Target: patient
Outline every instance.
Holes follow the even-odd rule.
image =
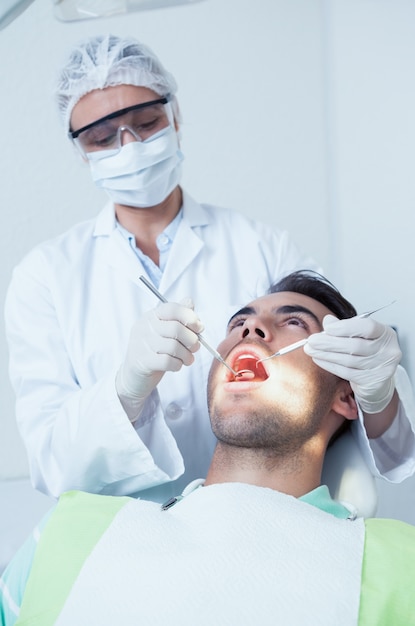
[[[192,482],[183,494],[163,505],[124,497],[113,497],[70,492],[62,496],[55,510],[44,523],[37,547],[32,537],[5,571],[2,584],[2,625],[16,624],[74,626],[94,626],[179,624],[183,626],[241,625],[328,626],[371,625],[406,626],[415,625],[415,598],[410,581],[415,580],[415,528],[398,521],[356,518],[352,507],[332,500],[326,487],[320,484],[325,453],[330,441],[359,415],[350,383],[318,367],[302,349],[261,362],[282,347],[322,330],[322,319],[329,313],[341,318],[354,316],[355,310],[332,285],[317,275],[297,271],[277,285],[274,292],[256,300],[231,318],[226,337],[218,349],[229,365],[241,374],[236,378],[216,360],[212,365],[208,384],[209,412],[217,444],[206,479]]]

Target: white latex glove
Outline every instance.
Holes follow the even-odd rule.
[[[365,413],[378,413],[387,407],[392,398],[395,386],[393,378],[397,367],[402,356],[395,331],[391,328],[370,318],[356,317],[340,320],[329,314],[323,321],[324,333],[317,333],[310,336],[304,350],[313,360],[320,367],[350,382],[356,398]]]
[[[188,298],[179,303],[164,303],[145,314],[135,322],[131,331],[126,356],[116,376],[116,391],[130,420],[135,421],[138,417],[147,398],[160,381],[166,371],[179,371],[183,365],[191,365],[195,359],[193,355],[200,347],[197,334],[203,331],[203,326],[194,311],[192,300]]]

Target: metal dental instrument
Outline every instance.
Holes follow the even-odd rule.
[[[219,353],[212,347],[211,347],[200,333],[197,333],[200,342],[211,354],[215,358],[223,364],[234,376],[238,376],[238,373],[230,367]],[[140,279],[152,292],[161,302],[165,303],[169,302],[167,300],[145,276],[140,275]]]
[[[295,350],[305,345],[308,341],[308,337],[303,339],[284,347],[275,353],[269,356],[259,360],[258,362],[262,362],[277,356],[280,356]],[[390,306],[396,302],[396,300],[373,310],[368,311],[363,313],[354,317],[362,318],[366,318],[379,311]],[[324,333],[324,331],[321,332]]]

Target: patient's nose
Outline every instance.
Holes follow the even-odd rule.
[[[259,337],[264,340],[271,340],[272,338],[267,326],[264,322],[260,320],[256,317],[257,318],[249,318],[245,321],[242,332],[242,337],[245,338],[249,336],[253,338]]]
[[[244,338],[248,336],[251,332],[251,334],[255,333],[262,338],[265,338],[265,334],[263,330],[259,328],[251,329],[245,328],[243,332],[243,336]]]

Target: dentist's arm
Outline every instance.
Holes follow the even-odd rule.
[[[137,320],[132,329],[125,359],[116,376],[116,390],[122,405],[132,423],[138,418],[147,398],[160,381],[166,371],[179,371],[183,365],[190,365],[194,360],[193,354],[199,349],[200,345],[197,334],[203,330],[203,326],[194,311],[192,301],[188,299],[180,304],[172,303],[165,303],[150,311]]]
[[[323,321],[324,332],[311,335],[304,349],[317,365],[344,379],[349,380],[352,388],[363,412],[366,431],[369,438],[376,438],[382,435],[391,425],[398,411],[399,398],[395,388],[394,376],[402,355],[399,346],[396,334],[393,329],[370,318],[353,317],[349,319],[340,320],[328,314]]]

